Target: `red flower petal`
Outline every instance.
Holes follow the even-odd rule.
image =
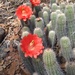
[[[37,58],[37,56],[41,54],[43,51],[41,51],[45,48],[44,47],[42,44],[42,39],[38,37],[38,36],[34,34],[33,36],[33,34],[29,34],[29,35],[24,37],[21,41],[21,45],[20,46],[22,50],[25,54],[25,57],[29,57],[27,56]]]
[[[24,20],[25,21],[30,18],[33,13],[30,7],[25,5],[21,5],[17,8],[16,13],[17,17],[20,19]]]
[[[30,1],[34,6],[38,6],[41,2],[40,0],[30,0]]]

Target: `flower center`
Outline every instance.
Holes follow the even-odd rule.
[[[22,10],[22,16],[25,16],[26,11],[23,9]]]
[[[29,45],[28,49],[30,50],[34,50],[34,40],[32,40]]]

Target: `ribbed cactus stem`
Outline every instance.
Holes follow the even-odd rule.
[[[71,62],[67,64],[66,69],[66,75],[75,75],[75,62]]]
[[[58,14],[57,18],[57,22],[56,31],[55,29],[57,36],[58,40],[60,40],[61,37],[66,35],[66,19],[65,14],[61,13],[63,14]]]
[[[57,14],[62,14],[62,11],[58,9],[56,11]]]
[[[75,58],[75,48],[74,47],[72,53],[74,60]]]
[[[56,0],[49,0],[51,1],[51,5],[54,3],[56,3]]]
[[[75,46],[75,27],[74,14],[74,9],[73,5],[68,4],[65,9],[65,13],[67,22],[67,29],[68,29],[67,33],[69,38],[70,38],[72,45],[73,47],[73,43]]]
[[[49,31],[48,37],[51,43],[52,47],[52,49],[54,45],[56,40],[56,36],[55,31],[51,30],[53,31]]]
[[[65,2],[61,2],[60,5],[60,9],[64,14],[65,8],[65,4],[66,6]]]
[[[57,9],[57,5],[58,4],[54,3],[52,5],[52,12],[56,11]]]
[[[33,15],[30,17],[30,21],[32,29],[32,31],[35,27],[35,19],[36,19],[35,15]]]
[[[56,12],[52,12],[51,15],[51,17],[52,29],[55,30],[57,17],[57,13]]]
[[[35,71],[32,63],[32,59],[29,57],[25,57],[24,53],[21,51],[20,46],[18,46],[18,50],[23,63],[27,69],[31,74],[32,75]]]
[[[69,62],[72,57],[72,49],[70,40],[67,36],[63,36],[60,40],[61,52],[61,53],[66,60],[67,61]]]
[[[48,12],[49,18],[50,16],[50,8],[46,6],[44,7],[43,8],[43,12],[46,11]]]
[[[23,33],[22,31],[22,37],[20,38],[24,38],[23,37],[28,35],[30,33],[28,31],[24,31]]]
[[[35,26],[41,28],[43,30],[45,26],[44,23],[43,19],[40,17],[38,18],[36,18],[35,21]]]
[[[49,22],[49,15],[47,11],[44,11],[43,14],[43,18],[46,26]]]
[[[39,17],[43,18],[43,11],[39,11],[38,14]]]
[[[29,28],[25,26],[22,28],[22,32],[26,31],[30,32]]]
[[[47,24],[46,28],[47,26],[48,33],[51,29],[52,31],[52,22],[51,21]]]
[[[42,38],[44,46],[47,47],[47,44],[45,35],[43,31],[39,28],[35,28],[34,30],[34,34],[36,34],[41,38]]]
[[[43,59],[46,70],[48,74],[49,75],[64,75],[61,70],[57,62],[55,53],[54,52],[52,49],[45,49],[43,55]]]
[[[44,64],[41,58],[40,57],[36,59],[32,58],[34,59],[32,59],[34,68],[35,70],[38,74],[39,75],[47,75],[47,73],[45,69]]]

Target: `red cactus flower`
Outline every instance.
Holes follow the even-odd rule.
[[[21,5],[17,8],[16,13],[17,17],[21,20],[21,19],[25,21],[31,17],[32,13],[33,13],[31,8],[28,6],[25,5]]]
[[[31,0],[29,1],[33,4],[31,5],[37,6],[42,2],[39,0]]]
[[[29,57],[28,56],[32,58],[32,57],[37,58],[37,56],[41,54],[43,51],[44,46],[42,44],[42,39],[40,38],[35,34],[28,34],[28,36],[25,36],[21,41],[21,45],[20,46],[22,50],[25,54],[25,57]]]

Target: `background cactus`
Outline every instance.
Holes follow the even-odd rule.
[[[66,35],[66,19],[65,14],[61,13],[63,14],[58,14],[57,19],[57,23],[55,31],[56,31],[57,37],[59,41],[61,37]]]
[[[35,26],[41,28],[43,30],[45,26],[44,23],[43,19],[40,17],[38,18],[36,18],[35,21]]]
[[[57,10],[58,7],[56,3],[53,3],[51,9],[52,12]]]
[[[71,62],[67,64],[66,69],[66,75],[75,75],[75,63],[73,62]]]
[[[69,38],[65,36],[63,36],[60,40],[61,52],[61,53],[64,57],[66,60],[66,61],[70,61],[70,60],[72,57],[72,50],[71,43]]]
[[[56,40],[56,35],[55,31],[49,31],[48,37],[51,44],[52,49],[53,48]]]
[[[73,47],[73,44],[75,44],[75,32],[74,34],[75,30],[75,26],[74,21],[75,23],[74,18],[74,8],[72,4],[68,4],[67,6],[66,4],[65,12],[67,23],[67,34],[71,41]]]
[[[47,11],[44,11],[43,14],[43,18],[46,26],[49,22],[49,15]]]
[[[43,55],[43,59],[46,70],[48,74],[49,75],[64,75],[61,70],[56,60],[56,56],[54,52],[52,51],[54,50],[49,49],[45,49]]]
[[[52,29],[55,30],[56,26],[57,14],[56,12],[52,12],[51,15],[51,19]]]

